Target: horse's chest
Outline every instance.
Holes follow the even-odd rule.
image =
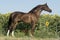
[[[37,22],[37,18],[33,16],[32,15],[31,19],[33,22]]]

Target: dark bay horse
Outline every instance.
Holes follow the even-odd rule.
[[[12,12],[9,19],[8,25],[8,29],[7,36],[8,36],[11,30],[12,36],[14,36],[14,31],[16,27],[16,25],[19,23],[17,22],[21,22],[21,21],[25,23],[29,23],[31,25],[30,34],[32,36],[34,32],[35,26],[37,22],[42,11],[44,10],[48,12],[51,12],[52,11],[48,6],[47,4],[42,4],[44,5],[38,5],[32,9],[32,10],[27,13],[21,12]]]

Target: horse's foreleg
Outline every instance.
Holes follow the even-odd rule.
[[[34,23],[30,26],[32,26],[30,36],[33,36],[35,28],[35,23]]]
[[[34,35],[35,27],[35,25],[33,25],[31,31],[32,35]]]

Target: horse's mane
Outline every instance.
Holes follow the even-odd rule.
[[[33,13],[35,9],[40,8],[41,5],[38,5],[35,7],[30,11],[29,12],[29,13]]]

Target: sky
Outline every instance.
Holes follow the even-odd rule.
[[[45,4],[46,2],[48,6],[50,6],[48,7],[52,9],[52,13],[50,14],[56,14],[60,15],[60,0],[0,0],[0,13],[7,13],[17,11],[25,12],[29,12],[31,9],[40,4]],[[44,11],[41,13],[49,13],[45,11]]]

